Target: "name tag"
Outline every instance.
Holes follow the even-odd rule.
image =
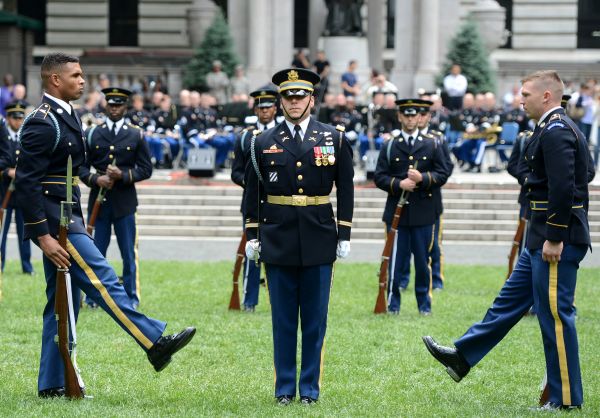
[[[263,154],[280,153],[284,152],[284,149],[267,149],[262,151]]]

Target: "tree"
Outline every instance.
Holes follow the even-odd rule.
[[[450,67],[455,63],[461,66],[463,75],[468,79],[468,91],[474,93],[495,92],[495,79],[489,62],[488,55],[476,24],[472,18],[468,18],[456,35],[451,41],[444,65],[441,72],[436,79],[436,83],[442,87],[444,76],[450,72]]]
[[[223,70],[229,77],[233,76],[235,68],[239,61],[233,49],[233,40],[230,34],[229,27],[220,10],[218,10],[211,25],[207,30],[201,45],[197,48],[193,57],[185,68],[184,85],[188,88],[206,88],[205,77],[212,69],[212,62],[215,60],[220,60],[223,66]]]

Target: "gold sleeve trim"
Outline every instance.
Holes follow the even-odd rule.
[[[259,224],[257,223],[247,223],[246,226],[246,228],[258,228]]]
[[[342,226],[351,227],[352,227],[352,222],[344,221],[338,221],[338,225]]]
[[[24,223],[24,225],[34,225],[42,223],[47,221],[46,217],[45,219],[35,222],[28,223]]]
[[[568,228],[568,225],[557,224],[549,222],[546,222],[547,224],[552,226],[564,228]]]

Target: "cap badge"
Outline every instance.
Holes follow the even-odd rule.
[[[296,70],[292,70],[287,73],[288,79],[288,81],[297,81],[299,78],[298,72]]]

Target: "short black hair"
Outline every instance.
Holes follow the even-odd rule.
[[[71,63],[79,63],[79,58],[75,56],[70,55],[60,52],[52,53],[45,56],[42,62],[41,67],[41,76],[43,85],[45,86],[46,81],[51,75],[61,68],[64,64]]]

